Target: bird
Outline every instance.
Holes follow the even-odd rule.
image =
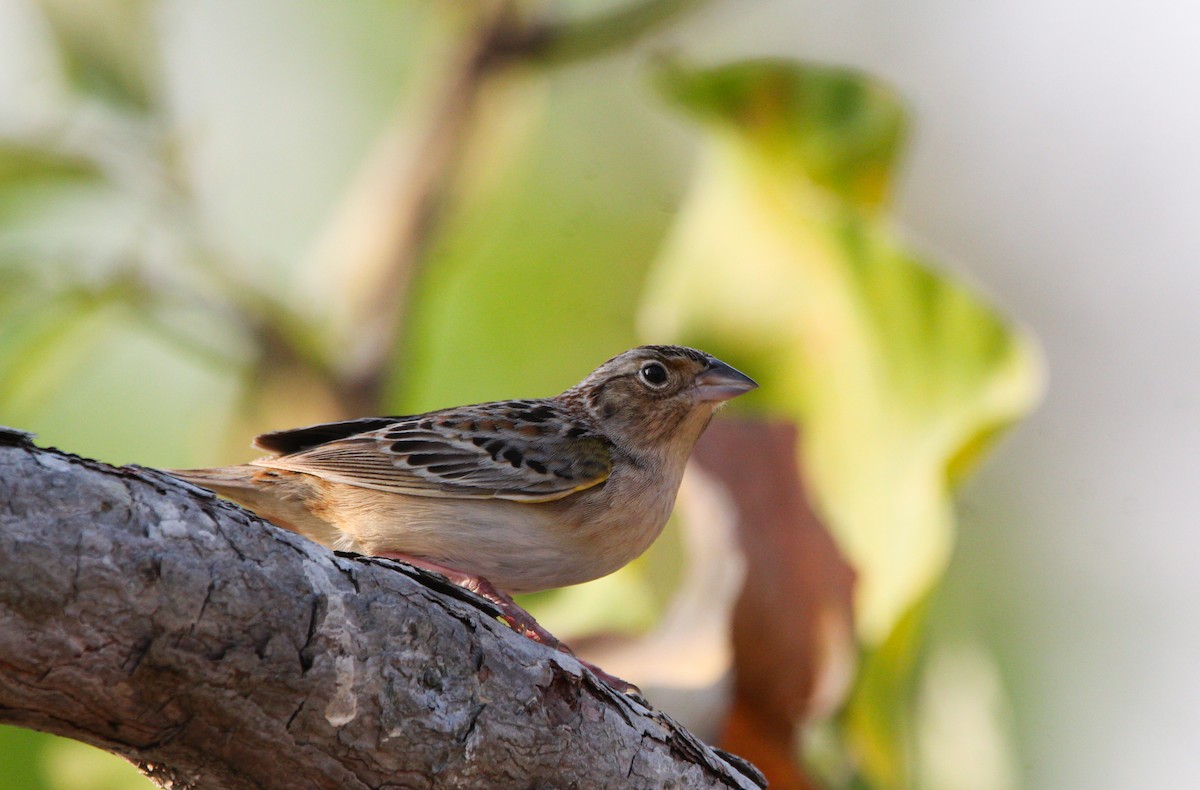
[[[271,454],[239,466],[169,471],[175,476],[218,493],[270,521],[332,549],[399,560],[441,574],[495,602],[509,626],[531,638],[570,652],[512,600],[512,595],[574,585],[608,575],[642,554],[657,539],[670,516],[688,457],[719,406],[758,386],[754,380],[705,352],[682,346],[645,344],[609,359],[576,385],[554,397],[500,401],[443,409],[410,416],[365,417],[261,434],[253,445]]]

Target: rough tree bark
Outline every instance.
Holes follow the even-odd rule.
[[[601,684],[575,660],[519,636],[497,621],[490,603],[434,575],[391,561],[335,554],[158,471],[134,467],[117,468],[33,445],[24,434],[0,431],[0,721],[72,737],[126,757],[161,786],[217,788],[544,787],[755,787],[763,782],[752,766],[704,745],[670,719]]]

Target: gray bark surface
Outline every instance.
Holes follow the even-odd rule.
[[[212,495],[152,469],[109,465],[34,446],[26,435],[0,430],[0,722],[72,737],[126,757],[162,786],[214,788],[378,788],[509,787],[646,788],[757,787],[762,781],[753,768],[703,744],[667,717],[607,687],[572,658],[519,636],[497,620],[491,604],[441,578],[392,561],[332,553]]]

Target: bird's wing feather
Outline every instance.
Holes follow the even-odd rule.
[[[553,401],[514,401],[461,408],[401,419],[386,426],[329,441],[297,452],[253,461],[257,465],[306,473],[331,481],[391,492],[420,496],[479,499],[496,498],[530,502],[555,500],[603,482],[613,468],[609,442],[575,419]],[[302,430],[318,435],[320,426]]]
[[[327,423],[292,429],[269,432],[255,437],[253,445],[258,448],[281,455],[297,453],[326,443],[383,428],[411,418],[398,416],[363,418]]]

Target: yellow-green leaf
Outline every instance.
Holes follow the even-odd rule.
[[[1033,343],[961,282],[933,269],[905,245],[881,215],[904,116],[892,95],[852,71],[763,60],[704,71],[672,66],[660,77],[667,94],[707,124],[701,168],[673,232],[652,272],[642,312],[643,334],[656,341],[677,340],[703,347],[758,378],[763,386],[745,405],[797,418],[803,429],[803,465],[824,517],[858,572],[857,613],[860,635],[867,647],[879,646],[940,575],[950,551],[953,523],[951,485],[979,455],[983,445],[1033,406],[1041,384]]]
[[[864,206],[877,206],[886,199],[889,176],[904,136],[905,116],[899,101],[886,89],[849,70],[817,65],[797,66],[783,61],[752,61],[696,72],[672,61],[658,72],[658,84],[679,106],[716,128],[723,128],[757,150],[783,180],[801,183],[809,181],[833,192],[840,198]]]
[[[157,100],[159,72],[159,54],[155,48],[155,14],[158,5],[149,0],[94,0],[84,3],[68,0],[40,0],[39,4],[58,49],[64,74],[69,84],[81,92],[99,98],[113,108],[125,109],[139,113],[148,110]]]

